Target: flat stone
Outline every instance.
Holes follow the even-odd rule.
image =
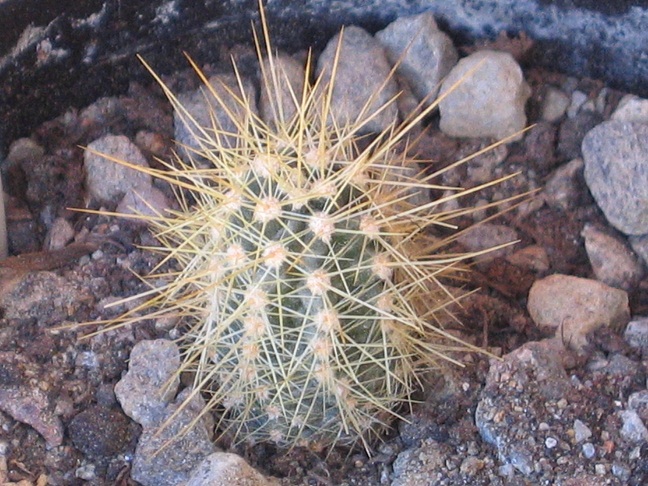
[[[586,336],[591,332],[603,326],[619,328],[625,325],[629,319],[628,295],[625,291],[610,287],[598,281],[560,274],[556,274],[536,281],[530,289],[527,305],[530,316],[538,327],[555,331],[556,336],[577,349],[583,348],[587,341]]]

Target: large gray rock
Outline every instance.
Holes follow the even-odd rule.
[[[391,100],[399,93],[395,80],[389,78],[391,69],[384,50],[380,43],[364,30],[355,26],[344,28],[342,33],[335,36],[330,40],[317,61],[317,75],[322,77],[324,88],[331,80],[341,35],[342,40],[337,61],[330,111],[333,119],[338,126],[348,125],[365,119],[384,107],[381,112],[370,120],[364,122],[360,133],[382,132],[398,120],[397,104]]]
[[[610,223],[619,230],[628,235],[639,235],[648,234],[648,165],[647,161],[648,147],[648,124],[616,121],[607,121],[598,125],[588,132],[582,143],[582,152],[585,164],[585,179],[594,198]]]
[[[256,98],[256,90],[250,81],[246,79],[241,79],[241,85],[234,74],[213,75],[208,81],[210,86],[204,86],[196,90],[182,93],[177,96],[179,106],[174,106],[174,116],[175,138],[179,145],[178,149],[181,156],[187,163],[191,160],[198,164],[206,162],[202,153],[220,146],[228,148],[236,147],[240,142],[240,136],[245,133],[244,121],[249,112],[257,115]]]
[[[440,128],[446,134],[457,137],[491,137],[499,139],[512,135],[524,128],[526,124],[525,105],[532,91],[523,77],[522,69],[510,54],[491,50],[482,50],[474,53],[458,62],[442,84],[439,96],[446,96],[439,103],[441,117]]]
[[[538,327],[545,329],[553,329],[558,337],[575,348],[580,349],[587,343],[587,334],[603,326],[619,328],[625,325],[629,320],[628,294],[624,291],[610,287],[598,281],[565,275],[556,274],[536,281],[530,289],[527,305],[530,316]]]
[[[397,72],[409,82],[411,88],[419,101],[426,100],[426,105],[432,104],[435,100],[441,81],[458,61],[458,54],[450,38],[439,29],[433,15],[429,12],[414,16],[402,17],[393,22],[383,30],[377,33],[376,37],[386,49],[387,56],[392,64],[398,64]]]
[[[175,486],[188,480],[193,470],[203,459],[217,450],[211,440],[211,431],[213,424],[209,423],[208,415],[203,415],[205,404],[200,395],[191,396],[192,389],[187,388],[174,399],[179,383],[176,373],[180,365],[179,351],[175,343],[160,339],[152,341],[142,341],[133,348],[128,372],[115,387],[115,393],[125,413],[142,425],[143,429],[137,445],[131,474],[133,478],[145,486]]]

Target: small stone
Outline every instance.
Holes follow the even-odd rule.
[[[616,228],[627,235],[641,235],[648,234],[648,171],[646,167],[645,158],[648,151],[648,124],[608,121],[593,128],[585,137],[582,144],[582,151],[585,164],[585,179],[594,198],[608,220]]]
[[[587,100],[588,98],[586,94],[578,90],[574,90],[572,94],[569,106],[567,110],[567,116],[570,118],[574,118],[579,112]]]
[[[592,432],[586,424],[577,418],[574,422],[574,438],[577,444],[590,438],[592,436]]]
[[[545,440],[545,445],[548,449],[552,449],[556,447],[558,443],[558,442],[555,438],[551,437],[547,437]]]
[[[590,223],[586,223],[581,234],[585,240],[585,246],[592,268],[597,279],[609,286],[626,290],[636,287],[644,274],[641,262],[624,241],[602,230]]]
[[[562,118],[565,114],[570,102],[568,95],[558,88],[548,87],[541,102],[541,116],[543,120],[550,122],[555,122]]]
[[[595,467],[595,473],[600,476],[602,476],[606,474],[607,470],[607,468],[605,464],[596,464]]]
[[[54,221],[45,238],[45,246],[50,251],[64,248],[74,237],[75,233],[74,229],[69,221],[62,217],[58,217]]]
[[[370,115],[381,109],[380,113],[362,125],[358,133],[381,132],[394,124],[398,119],[397,104],[390,101],[399,93],[395,80],[389,76],[391,69],[384,50],[380,43],[361,27],[351,26],[330,40],[318,60],[316,74],[322,77],[323,87],[331,81],[333,63],[337,60],[335,77],[330,109],[331,120],[338,126],[343,126],[356,121],[361,114]],[[342,41],[339,47],[341,34]]]
[[[148,163],[136,145],[123,135],[107,135],[90,143],[84,153],[84,162],[86,173],[86,183],[89,196],[101,202],[109,202],[121,197],[130,189],[151,184],[151,175],[125,166],[107,158],[117,159],[142,168],[148,168]]]
[[[376,37],[385,48],[389,61],[394,65],[398,63],[397,72],[407,80],[418,100],[423,102],[428,106],[434,102],[442,79],[446,76],[458,61],[458,54],[450,38],[438,28],[432,13],[427,12],[419,15],[399,18],[390,24],[383,30],[377,33]]]
[[[616,413],[621,419],[623,423],[620,433],[625,440],[636,443],[644,443],[648,441],[648,431],[637,413],[633,410],[622,410]]]
[[[440,91],[445,97],[439,104],[441,130],[448,135],[458,137],[492,137],[499,139],[515,134],[524,128],[526,124],[525,105],[531,91],[523,76],[520,67],[510,54],[491,50],[481,50],[461,59],[444,80]],[[461,79],[459,86],[449,93],[450,88]],[[521,134],[514,139],[520,140]]]
[[[595,456],[596,452],[594,445],[589,442],[587,442],[582,445],[582,450],[584,455],[587,459],[591,459]]]
[[[536,281],[530,289],[527,305],[529,313],[536,325],[545,329],[555,329],[555,333],[564,343],[569,344],[576,349],[581,349],[587,342],[586,336],[592,331],[604,326],[619,328],[625,325],[629,319],[628,295],[625,291],[613,288],[597,281],[566,275],[555,274]]]
[[[460,472],[465,475],[469,476],[473,476],[477,474],[484,466],[484,461],[479,459],[475,457],[468,457],[462,461],[460,468]]]
[[[275,480],[267,478],[253,468],[242,458],[235,454],[222,452],[215,452],[204,459],[193,471],[185,486],[199,486],[216,485],[239,486],[278,486],[279,482]]]
[[[545,200],[549,206],[565,211],[577,206],[582,191],[579,190],[579,182],[584,183],[583,174],[584,163],[582,159],[577,158],[557,168],[550,177],[545,186],[544,192]]]
[[[142,217],[153,218],[163,216],[167,216],[167,212],[171,206],[165,195],[158,189],[150,185],[129,189],[117,206],[117,211],[123,215],[136,215]],[[148,221],[137,218],[127,218],[144,224]]]
[[[618,478],[625,483],[629,480],[631,476],[631,472],[630,468],[626,465],[618,462],[614,462],[611,469],[613,475]]]
[[[648,123],[648,99],[643,99],[634,95],[628,94],[623,97],[615,110],[612,114],[610,118],[617,121],[630,122]]]
[[[531,270],[539,273],[543,273],[548,271],[550,267],[550,261],[546,250],[542,246],[536,245],[531,245],[506,256],[506,260],[513,265]]]

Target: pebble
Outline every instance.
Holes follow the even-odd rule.
[[[203,486],[216,485],[239,486],[279,486],[280,482],[265,477],[253,468],[242,458],[235,454],[222,452],[215,452],[207,457],[197,466],[184,486]]]
[[[603,326],[618,328],[625,325],[629,320],[628,294],[624,291],[610,287],[598,281],[560,274],[554,274],[534,282],[529,293],[527,307],[530,315],[535,324],[542,329],[554,329],[556,336],[576,349],[581,349],[587,342],[586,337],[590,332]]]
[[[572,92],[571,99],[569,105],[567,109],[567,114],[568,118],[574,118],[579,112],[588,99],[587,95],[581,91],[576,90]]]
[[[574,432],[574,440],[578,443],[582,442],[588,439],[593,435],[589,427],[585,423],[578,419],[576,419],[573,426]]]
[[[427,12],[419,15],[399,18],[390,24],[383,30],[376,34],[377,40],[384,46],[389,60],[393,65],[397,65],[397,73],[407,80],[418,101],[426,100],[427,107],[434,102],[442,80],[458,62],[458,54],[450,38],[439,29],[432,13]]]
[[[576,158],[557,168],[548,179],[543,192],[545,200],[549,206],[566,211],[577,206],[582,192],[579,188],[584,181],[583,176],[584,161],[580,158]]]
[[[591,459],[595,456],[596,452],[596,450],[593,444],[589,442],[587,442],[583,444],[582,449],[584,455],[587,459]]]
[[[621,435],[625,440],[636,443],[644,443],[648,441],[648,430],[635,410],[622,410],[616,413],[622,421],[622,426],[620,432]]]
[[[246,113],[251,110],[253,114],[257,114],[256,97],[256,90],[250,80],[241,78],[242,94],[236,74],[219,74],[209,78],[208,82],[215,95],[206,87],[182,93],[176,96],[183,110],[174,109],[174,118],[175,138],[179,155],[188,163],[204,164],[207,159],[199,153],[213,149],[212,145],[204,146],[201,140],[200,128],[207,129],[207,133],[214,133],[212,128],[215,122],[218,129],[226,133],[238,133],[238,125],[243,122]],[[220,134],[220,141],[221,145],[228,148],[235,147],[238,142],[238,136]],[[245,97],[246,103],[241,105],[240,97]]]
[[[648,317],[641,318],[637,318],[629,322],[624,332],[624,339],[630,346],[639,350],[644,358],[648,357]]]
[[[552,449],[556,447],[558,443],[558,442],[555,438],[551,437],[547,437],[545,440],[545,445],[548,449]]]
[[[625,122],[631,122],[648,123],[648,99],[643,99],[631,94],[628,94],[623,97],[615,110],[610,117],[613,120]]]
[[[515,134],[526,126],[525,104],[531,93],[529,86],[525,81],[520,67],[510,54],[491,50],[482,50],[474,53],[460,60],[448,75],[442,84],[440,92],[447,96],[439,103],[440,115],[440,129],[448,135],[458,137],[491,137],[499,139]],[[450,93],[449,89],[462,78],[461,84]],[[514,140],[518,140],[523,137],[519,135]]]
[[[151,185],[151,175],[125,166],[108,159],[106,157],[124,161],[130,164],[144,168],[149,168],[148,164],[138,147],[125,136],[121,135],[107,135],[90,143],[84,152],[84,163],[86,174],[86,185],[89,196],[101,202],[107,202],[114,201],[121,197],[130,189]]]
[[[529,269],[535,272],[542,273],[547,272],[550,268],[550,262],[549,257],[545,248],[539,245],[530,245],[511,254],[506,256],[506,260],[510,263],[519,267]]]
[[[331,81],[333,63],[336,58],[341,35],[342,39],[339,53],[330,108],[331,116],[337,125],[343,125],[355,122],[361,114],[364,117],[373,115],[377,110],[382,109],[379,114],[363,124],[358,133],[382,132],[394,124],[398,118],[398,111],[396,103],[390,102],[398,93],[397,83],[390,76],[391,68],[384,49],[376,39],[360,27],[350,26],[330,40],[318,60],[316,74],[322,77],[324,87]],[[371,96],[371,103],[366,106]]]
[[[116,210],[123,215],[135,215],[146,218],[153,218],[161,216],[168,216],[167,212],[172,206],[162,191],[151,185],[147,185],[129,189],[119,203]],[[133,221],[138,221],[145,224],[147,219],[134,218],[127,218]]]
[[[594,198],[608,220],[616,228],[627,235],[641,235],[648,234],[648,171],[645,166],[648,149],[648,124],[609,121],[600,124],[590,131],[583,140],[582,149],[585,166],[585,179]]]
[[[541,116],[543,120],[552,123],[556,122],[564,116],[570,103],[569,97],[561,89],[549,86],[545,92],[541,104]]]
[[[586,223],[581,233],[585,240],[586,251],[596,278],[600,281],[612,287],[629,290],[635,287],[643,277],[643,266],[637,257],[625,241],[602,230],[598,227],[590,223]]]
[[[49,229],[45,239],[45,247],[50,251],[64,248],[74,237],[76,233],[70,222],[66,219],[62,217],[57,217]]]
[[[262,119],[271,126],[275,126],[279,122],[288,122],[297,113],[297,106],[301,101],[304,88],[305,72],[304,65],[291,57],[280,53],[273,56],[273,62],[277,75],[277,84],[267,72],[268,80],[263,79],[263,70],[260,74],[261,86],[259,109]],[[266,59],[266,69],[270,68]]]

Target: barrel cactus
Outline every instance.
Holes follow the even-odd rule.
[[[210,126],[202,126],[162,83],[175,109],[194,134],[197,145],[186,150],[190,157],[167,164],[164,170],[143,169],[175,186],[180,209],[149,220],[165,260],[177,266],[177,272],[154,272],[152,277],[168,279],[164,286],[147,291],[150,300],[121,319],[122,323],[169,314],[179,315],[187,329],[182,338],[184,354],[183,370],[193,373],[195,391],[207,394],[208,409],[217,410],[221,428],[239,442],[273,442],[280,446],[329,447],[336,444],[369,444],[409,403],[422,369],[427,370],[450,358],[447,351],[468,346],[445,332],[441,324],[453,297],[443,282],[468,255],[448,255],[440,251],[448,242],[429,236],[433,225],[448,226],[449,214],[437,210],[444,200],[429,200],[429,191],[437,186],[405,169],[416,165],[402,148],[409,132],[431,109],[369,138],[362,131],[374,114],[369,112],[351,124],[338,124],[330,107],[334,80],[309,82],[308,72],[301,92],[288,91],[295,109],[284,110],[278,105],[286,101],[285,81],[276,67],[268,44],[267,54],[259,58],[266,87],[277,104],[272,123],[260,119],[243,89],[225,98],[210,86],[199,70],[212,103],[231,115],[236,129],[224,131],[215,116]]]

